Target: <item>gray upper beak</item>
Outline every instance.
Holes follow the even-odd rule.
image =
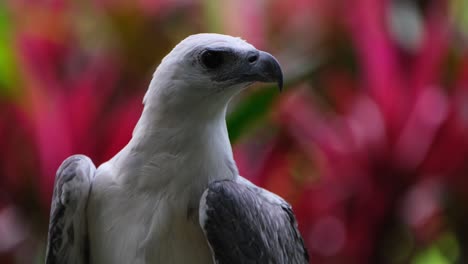
[[[241,69],[240,80],[244,82],[277,82],[280,92],[283,87],[283,76],[281,68],[279,62],[270,54],[266,52],[260,51],[252,51],[247,54],[246,59],[246,63],[241,64],[243,65]]]
[[[213,77],[213,80],[222,82],[223,81],[232,81],[235,83],[267,82],[277,82],[280,92],[283,87],[283,74],[279,62],[270,54],[264,51],[252,50],[245,53],[241,53],[237,58],[233,65],[233,70],[219,73]]]
[[[277,82],[280,92],[283,87],[283,74],[279,63],[274,56],[268,53],[263,51],[259,51],[257,61],[251,62],[253,65],[253,70],[252,68],[253,73],[257,75],[258,79],[255,81],[266,82]]]

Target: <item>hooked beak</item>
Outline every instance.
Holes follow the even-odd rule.
[[[281,93],[283,86],[283,74],[279,63],[274,56],[266,52],[260,51],[258,59],[253,66],[253,71],[258,77],[257,81],[264,82],[276,82]]]
[[[280,93],[283,87],[283,74],[279,63],[274,56],[266,52],[262,51],[257,51],[248,55],[248,67],[244,68],[241,80],[245,81],[272,82],[276,82],[278,85]]]

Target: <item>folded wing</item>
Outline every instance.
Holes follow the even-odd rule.
[[[309,258],[301,236],[297,228],[297,224],[290,205],[278,196],[254,185],[240,176],[236,181],[227,180],[211,183],[204,193],[200,202],[199,220],[213,254],[214,261],[219,264],[240,263],[289,263],[296,264],[308,263]]]
[[[88,263],[89,254],[87,238],[86,211],[86,207],[92,183],[96,169],[95,166],[88,157],[81,155],[74,155],[65,160],[59,168],[56,176],[52,201],[49,228],[46,258],[46,264],[60,264],[64,263],[71,264],[81,264]]]

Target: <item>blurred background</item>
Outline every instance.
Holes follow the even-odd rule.
[[[236,159],[241,173],[256,183],[286,198],[293,206],[313,263],[400,263],[423,264],[468,263],[468,0],[417,1],[403,0],[246,0],[228,1],[206,0],[89,0],[85,1],[49,0],[9,0],[0,2],[0,263],[43,263],[51,196],[56,169],[67,156],[77,153],[88,155],[97,164],[106,161],[127,143],[142,109],[142,99],[153,72],[163,56],[176,44],[188,35],[201,32],[218,32],[242,37],[259,48],[274,54],[284,66],[286,90],[280,94],[274,88],[256,85],[233,100],[227,119]]]

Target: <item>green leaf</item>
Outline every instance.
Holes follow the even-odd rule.
[[[236,105],[235,110],[228,115],[227,120],[228,130],[231,142],[232,143],[236,142],[240,137],[266,117],[269,112],[274,101],[279,94],[276,84],[270,85],[254,91],[246,98]],[[292,87],[297,84],[311,78],[318,68],[320,60],[313,61],[303,64],[297,65],[297,67],[291,67],[283,76],[287,76],[285,80],[285,90],[288,87]]]
[[[460,32],[461,33],[466,37],[468,37],[468,1],[464,0],[453,0],[455,1],[451,1],[451,14],[456,26]]]
[[[0,96],[10,95],[13,91],[16,83],[17,77],[17,70],[14,52],[12,36],[11,31],[11,21],[8,15],[8,12],[5,4],[0,4]]]
[[[235,110],[228,116],[227,121],[229,135],[232,143],[238,140],[241,136],[246,131],[250,128],[267,114],[274,99],[278,93],[277,89],[270,87],[264,87],[263,89],[259,89],[255,91],[248,97],[237,105]]]
[[[456,263],[459,256],[459,246],[453,234],[448,232],[441,236],[438,240],[434,242],[431,246],[417,254],[415,258],[412,262],[412,264],[451,264]]]

